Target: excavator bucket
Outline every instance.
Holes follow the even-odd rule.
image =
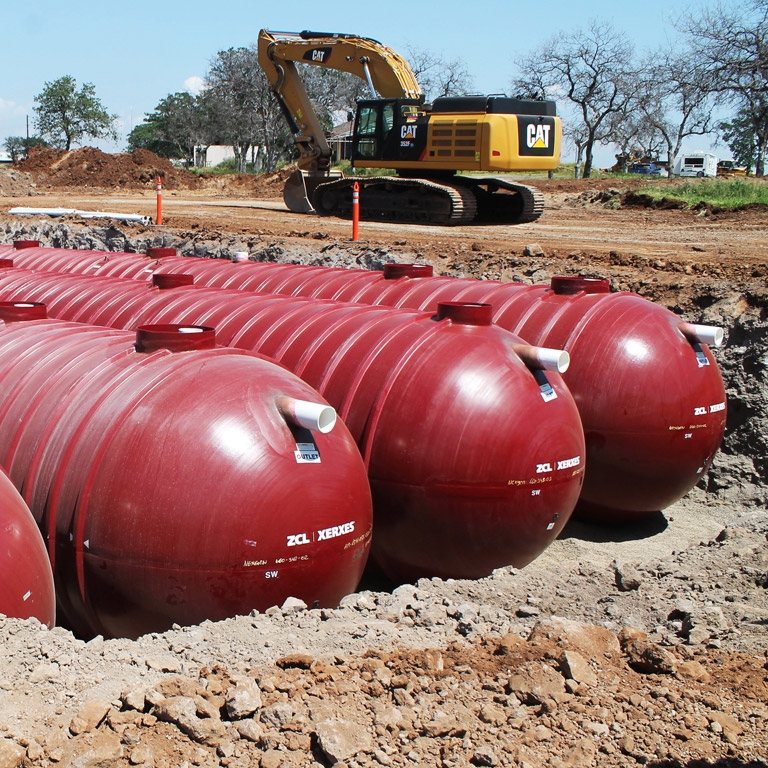
[[[297,169],[285,182],[283,195],[284,201],[290,211],[300,213],[314,213],[315,209],[311,202],[314,191],[319,184],[343,177],[339,170],[320,175],[312,175]]]

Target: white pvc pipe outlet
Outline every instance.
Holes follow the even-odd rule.
[[[288,397],[280,397],[277,402],[278,408],[286,420],[295,425],[325,434],[329,432],[334,428],[337,418],[336,410],[330,405],[310,402]]]
[[[717,347],[722,345],[724,338],[724,333],[722,327],[688,323],[679,324],[679,328],[685,337],[692,341]]]
[[[47,215],[53,217],[72,215],[84,218],[112,218],[118,220],[139,222],[147,225],[151,223],[151,217],[135,214],[126,214],[114,212],[87,211],[75,209],[51,208],[39,208],[17,207],[9,210],[9,214],[14,215]]]
[[[249,254],[250,253],[246,252],[239,251],[234,253],[234,262],[239,263],[245,262],[249,260]]]
[[[559,373],[564,373],[568,369],[570,362],[570,357],[568,351],[555,349],[539,347],[530,345],[514,345],[514,351],[527,366],[532,369],[547,370],[555,371]]]

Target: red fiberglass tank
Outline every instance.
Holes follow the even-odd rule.
[[[3,470],[0,467],[0,613],[8,617],[24,619],[34,617],[51,628],[55,620],[55,599],[53,575],[43,540],[34,519],[24,501]]]
[[[0,306],[0,380],[0,462],[21,491],[44,537],[55,576],[59,618],[79,634],[135,637],[143,633],[265,609],[293,595],[311,605],[333,606],[358,585],[369,549],[372,524],[370,489],[358,449],[334,411],[313,389],[278,365],[243,351],[216,347],[212,328],[186,325],[147,326],[134,333],[39,318],[40,304],[12,302]]]
[[[540,554],[559,534],[577,502],[583,476],[584,439],[576,406],[560,375],[537,349],[490,323],[490,306],[479,304],[442,303],[435,314],[186,286],[158,290],[137,281],[8,270],[0,274],[0,294],[45,301],[51,315],[109,326],[135,327],[144,323],[192,323],[216,326],[220,342],[269,355],[315,387],[337,410],[355,438],[366,463],[374,501],[373,555],[380,568],[394,581],[408,581],[423,576],[477,578],[505,565],[523,566]],[[553,364],[560,365],[567,356],[555,350]]]
[[[668,310],[630,292],[610,292],[608,280],[579,277],[554,277],[550,285],[527,285],[448,277],[433,277],[431,267],[416,265],[388,265],[383,272],[179,257],[169,248],[154,248],[147,255],[42,249],[25,252],[18,265],[149,279],[154,274],[193,274],[195,283],[269,293],[295,295],[435,311],[440,301],[482,302],[493,305],[493,322],[537,346],[565,349],[571,355],[571,365],[565,378],[578,406],[586,437],[587,469],[577,515],[618,523],[658,512],[683,497],[707,471],[722,440],[726,421],[726,394],[719,368],[708,346],[722,343],[722,330],[688,323]]]

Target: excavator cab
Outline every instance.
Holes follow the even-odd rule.
[[[373,99],[359,100],[353,134],[352,165],[364,167],[369,164],[381,167],[381,161],[418,161],[426,148],[428,115],[422,99],[397,99]]]

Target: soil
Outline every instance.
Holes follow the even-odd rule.
[[[730,400],[725,440],[710,472],[686,497],[656,517],[616,530],[571,520],[560,539],[524,570],[501,569],[478,581],[423,580],[414,585],[365,584],[335,609],[310,609],[292,599],[267,611],[130,640],[80,640],[60,626],[50,630],[32,620],[0,619],[0,768],[7,766],[364,766],[768,766],[768,518],[768,213],[758,206],[732,212],[654,204],[642,195],[645,184],[667,185],[674,199],[674,181],[648,179],[622,188],[617,180],[532,180],[545,194],[547,207],[540,221],[522,226],[432,227],[362,222],[359,241],[352,241],[350,221],[288,213],[280,197],[286,172],[267,176],[197,177],[146,152],[112,156],[87,148],[67,153],[41,152],[0,173],[0,242],[38,238],[42,245],[140,251],[148,245],[175,246],[181,253],[227,257],[244,250],[254,259],[371,268],[401,260],[432,264],[436,273],[541,283],[560,273],[609,277],[613,290],[633,290],[694,322],[722,325],[728,339],[716,353]],[[157,216],[157,175],[162,176],[163,225],[83,217],[9,214],[12,207],[61,208]]]

